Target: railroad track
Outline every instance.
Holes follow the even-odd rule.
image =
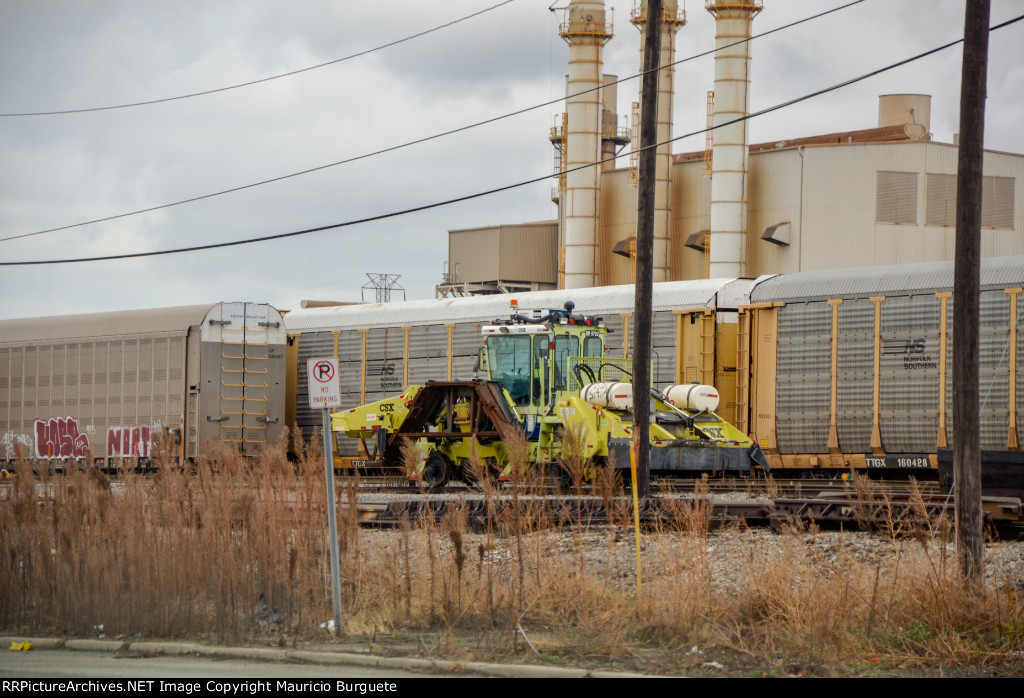
[[[730,498],[720,494],[696,497],[676,494],[662,494],[640,502],[639,519],[646,526],[677,527],[695,512],[715,526],[743,522],[749,525],[765,525],[777,528],[787,524],[814,524],[839,527],[866,528],[876,527],[905,531],[937,526],[942,518],[954,519],[954,501],[950,495],[890,490],[881,490],[868,495],[847,490],[821,490],[798,496]],[[489,497],[464,491],[460,493],[394,495],[387,500],[363,497],[355,506],[358,519],[362,525],[387,527],[425,520],[441,521],[450,516],[463,517],[473,528],[503,527],[523,514],[533,521],[546,521],[557,526],[588,524],[628,524],[632,522],[632,499],[624,496],[605,498],[594,496],[528,494],[513,496],[506,494]],[[982,506],[985,524],[1000,537],[1016,538],[1024,533],[1024,506],[1020,498],[984,497]]]
[[[712,524],[721,525],[738,522],[777,527],[793,523],[865,528],[884,527],[906,530],[937,525],[941,517],[953,518],[954,498],[936,483],[863,482],[855,486],[849,482],[740,480],[736,481],[676,481],[670,488],[662,485],[656,495],[640,503],[639,517],[643,525],[676,527],[696,510]],[[631,523],[632,519],[632,498],[622,495],[601,497],[590,492],[590,487],[569,494],[557,483],[532,483],[528,486],[494,488],[489,496],[460,484],[448,486],[440,493],[426,493],[401,480],[365,477],[354,480],[340,480],[342,490],[356,486],[355,514],[361,525],[389,527],[427,519],[439,522],[451,514],[466,518],[467,524],[478,529],[505,525],[519,514],[529,514],[531,521],[546,521],[556,525]],[[1015,538],[1024,536],[1024,504],[1020,497],[985,497],[982,506],[985,523],[997,536]],[[36,494],[41,502],[53,499],[53,483],[36,483]],[[10,484],[0,482],[0,503],[9,497]],[[340,497],[340,509],[351,509],[344,496]],[[121,483],[112,480],[110,489],[117,492]]]
[[[911,494],[915,487],[920,494],[928,496],[944,496],[949,490],[935,481],[915,482],[913,486],[907,481],[884,481],[862,480],[859,485],[843,480],[787,479],[738,479],[734,478],[701,480],[677,478],[659,480],[652,488],[657,494],[668,495],[690,494],[701,492],[718,495],[739,493],[753,497],[802,497],[810,494],[833,493],[845,493],[859,490],[877,495],[882,492],[903,493]],[[552,494],[600,495],[600,487],[591,483],[584,483],[578,488],[553,478],[541,478],[518,486],[508,482],[495,483],[492,490],[497,494],[507,495],[514,489],[527,494],[547,493]],[[422,488],[402,477],[396,476],[361,476],[357,478],[336,477],[340,486],[357,486],[360,493],[425,494]],[[481,488],[454,482],[430,494],[480,494]]]

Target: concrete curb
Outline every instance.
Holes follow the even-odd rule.
[[[60,649],[64,647],[65,643],[64,639],[52,638],[39,638],[7,636],[0,636],[0,649],[7,651],[10,646],[14,643],[27,642],[31,643],[36,649]]]
[[[312,664],[360,666],[370,668],[385,668],[432,673],[466,674],[472,673],[488,676],[535,678],[657,678],[651,675],[608,671],[592,671],[578,668],[458,661],[412,657],[385,657],[368,654],[309,650],[292,650],[251,647],[222,647],[183,642],[98,640],[88,639],[30,638],[7,636],[0,636],[0,644],[4,649],[17,642],[29,641],[37,649],[64,649],[88,651],[161,653],[170,656],[195,655],[268,661],[274,662],[294,661]]]
[[[112,640],[86,639],[69,639],[64,642],[64,648],[67,649],[104,652],[102,651],[115,652],[126,650],[130,643],[128,641]]]

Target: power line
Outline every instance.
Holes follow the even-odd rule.
[[[485,191],[397,211],[319,227],[234,241],[147,252],[80,258],[10,262],[0,262],[0,266],[21,266],[94,262],[149,257],[230,247],[293,237],[397,217],[488,196],[550,179],[560,175],[555,173]],[[833,85],[749,114],[714,127],[697,130],[647,147],[653,149],[667,143],[703,134],[712,130],[768,114],[862,81],[916,61],[964,42],[960,38],[914,56]],[[989,29],[994,31],[1013,24],[1024,19],[1023,14]],[[567,170],[569,172],[600,165],[616,158],[613,157]]]
[[[368,153],[288,174],[199,196],[128,212],[47,229],[0,238],[0,242],[30,237],[123,218],[190,203],[252,188],[304,175],[380,155],[465,131],[563,102],[566,98],[558,98],[488,119]],[[848,3],[763,32],[722,47],[696,54],[659,68],[658,70],[681,64],[707,56],[719,51],[796,26],[861,3],[866,0],[854,0]],[[622,83],[644,75],[643,72],[607,84],[609,85]],[[582,95],[603,88],[599,87],[583,91],[572,96]]]
[[[233,90],[300,74],[353,59],[418,38],[465,21],[515,1],[516,0],[504,0],[499,3],[479,11],[423,31],[368,49],[343,57],[312,66],[291,71],[268,77],[223,87],[171,97],[131,103],[98,107],[39,112],[0,113],[0,117],[16,117],[49,116],[123,109],[181,100]]]

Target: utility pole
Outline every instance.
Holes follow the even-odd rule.
[[[633,451],[635,455],[638,496],[650,497],[650,467],[649,456],[651,365],[653,276],[653,253],[656,177],[657,108],[663,10],[663,0],[648,0],[642,90],[641,130],[638,187],[638,203],[636,245],[636,274],[634,312],[634,360],[633,364],[634,402],[634,424]]]
[[[962,66],[960,116],[960,138],[958,158],[954,282],[953,375],[954,477],[957,548],[962,572],[966,578],[978,583],[982,578],[982,532],[979,415],[979,296],[983,145],[990,4],[990,0],[968,0],[966,4]]]

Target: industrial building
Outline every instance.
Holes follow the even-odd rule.
[[[654,281],[712,278],[750,278],[770,274],[949,260],[953,259],[958,144],[933,141],[930,129],[931,97],[924,94],[892,94],[879,97],[878,121],[860,130],[804,136],[770,143],[747,144],[747,126],[750,92],[756,85],[750,38],[754,20],[764,8],[760,0],[705,0],[705,7],[716,19],[715,84],[708,96],[708,123],[715,126],[703,151],[671,154],[673,68],[663,68],[659,76],[658,143],[655,193]],[[439,297],[456,285],[460,294],[614,285],[632,282],[637,193],[635,166],[616,168],[610,157],[632,137],[632,150],[638,148],[638,102],[633,105],[633,129],[619,128],[615,77],[603,73],[602,48],[614,36],[602,0],[571,0],[559,33],[569,46],[566,113],[549,135],[562,176],[552,194],[558,218],[547,226],[555,232],[541,242],[533,223],[451,231],[447,285],[438,286]],[[1024,156],[987,150],[984,159],[982,256],[994,257],[1024,254]],[[664,0],[661,65],[675,62],[674,40],[686,17],[676,0]],[[521,243],[515,258],[547,259],[552,245],[557,245],[557,265],[526,279],[510,253],[509,239]],[[643,0],[632,12],[632,23],[643,29],[647,3]],[[481,238],[500,234],[507,244],[482,243]]]

